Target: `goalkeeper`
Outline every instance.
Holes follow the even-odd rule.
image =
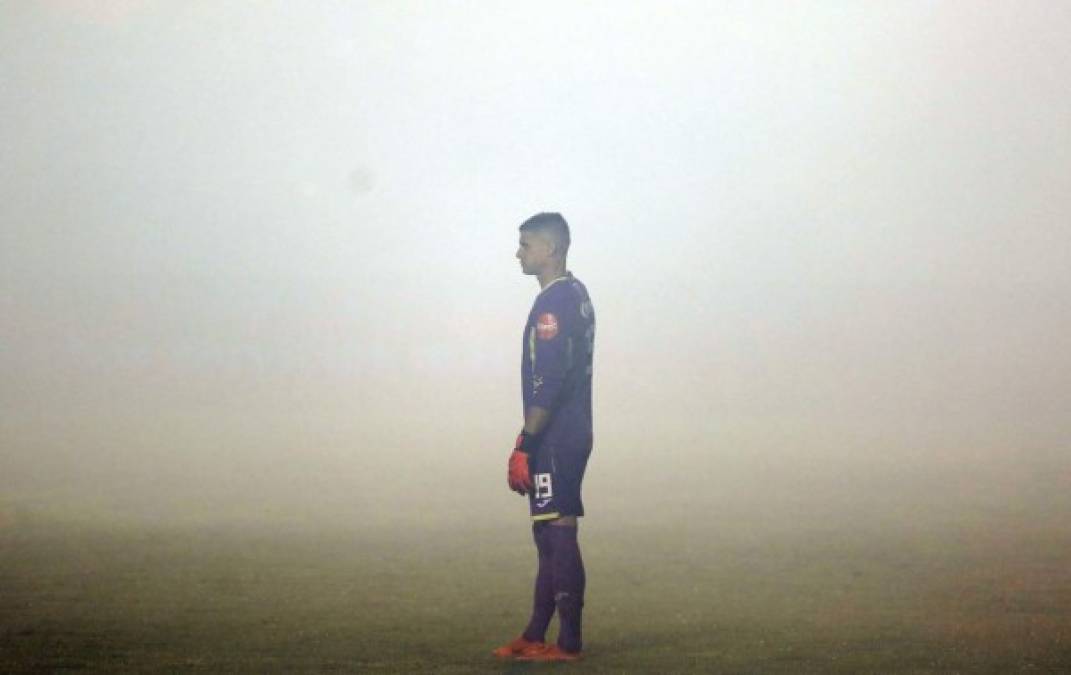
[[[594,310],[585,286],[566,269],[566,257],[570,241],[569,226],[559,213],[539,213],[521,224],[517,257],[525,274],[536,276],[542,288],[533,305],[524,330],[522,352],[522,389],[524,424],[508,462],[508,487],[528,498],[538,562],[532,614],[523,634],[494,652],[496,656],[535,661],[565,661],[579,659],[582,647],[582,610],[584,602],[585,572],[577,540],[578,517],[585,515],[581,497],[581,484],[592,447],[592,366],[595,323]],[[546,643],[546,631],[556,610],[561,626],[556,644]]]

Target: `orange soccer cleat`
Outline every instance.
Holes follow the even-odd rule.
[[[523,636],[516,638],[507,644],[495,649],[492,653],[494,656],[502,658],[512,658],[542,650],[546,648],[546,644],[542,642],[534,642],[526,640]]]
[[[545,645],[540,648],[535,648],[528,650],[517,656],[517,660],[539,662],[577,661],[582,658],[581,652],[568,652],[563,650],[555,644],[550,645]]]

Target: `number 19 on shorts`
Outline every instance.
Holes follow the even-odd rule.
[[[540,473],[534,475],[534,485],[535,493],[534,495],[536,499],[550,499],[553,495],[551,477],[551,473]]]

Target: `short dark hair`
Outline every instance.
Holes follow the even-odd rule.
[[[570,243],[570,233],[568,224],[560,213],[552,212],[541,212],[529,218],[520,225],[519,230],[523,232],[536,232],[549,235],[563,256],[567,253]]]

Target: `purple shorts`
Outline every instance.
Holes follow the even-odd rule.
[[[577,448],[551,443],[541,447],[529,459],[529,468],[534,490],[529,495],[531,519],[535,521],[550,520],[566,516],[584,516],[584,510],[581,495],[581,484],[591,450],[590,446]]]

